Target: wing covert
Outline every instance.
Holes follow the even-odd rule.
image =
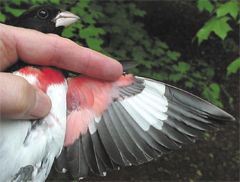
[[[180,148],[182,145],[194,142],[197,137],[202,135],[203,132],[213,128],[216,124],[220,124],[226,121],[235,119],[231,115],[211,104],[189,93],[182,90],[160,82],[140,77],[135,77],[131,75],[123,75],[117,82],[104,82],[88,78],[85,83],[81,80],[71,88],[71,82],[70,85],[71,96],[82,96],[78,105],[71,106],[68,113],[77,112],[78,114],[71,118],[68,132],[73,131],[72,127],[80,125],[86,125],[80,127],[77,139],[72,143],[67,142],[64,151],[65,155],[60,155],[57,168],[60,172],[62,168],[66,168],[73,177],[86,177],[90,172],[100,175],[106,175],[107,170],[114,169],[124,166],[138,165],[156,159],[166,152]],[[86,114],[79,114],[87,109],[88,113],[86,117],[88,121],[83,118]]]

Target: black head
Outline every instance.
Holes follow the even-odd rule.
[[[32,8],[31,8],[15,19],[11,24],[12,25],[20,27],[34,29],[40,31],[44,33],[50,33],[61,34],[62,31],[64,27],[69,25],[75,22],[79,19],[79,17],[71,13],[66,11],[62,11],[59,9],[53,6],[47,5],[42,5],[40,6],[36,6]]]

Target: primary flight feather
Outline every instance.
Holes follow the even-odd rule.
[[[70,173],[75,178],[87,177],[90,172],[104,176],[108,170],[123,166],[138,165],[156,159],[164,153],[177,149],[183,145],[191,143],[204,132],[220,124],[235,120],[232,116],[219,108],[200,98],[178,88],[150,79],[127,74],[123,75],[117,80],[112,82],[95,79],[84,76],[65,78],[61,71],[53,68],[41,67],[36,68],[27,66],[16,70],[13,74],[23,77],[33,85],[43,90],[51,98],[52,106],[50,113],[44,118],[37,121],[11,121],[1,120],[0,125],[0,181],[14,180],[19,181],[43,181],[47,178],[55,158],[57,171]],[[11,24],[15,26],[34,29],[46,33],[53,33],[60,34],[64,27],[78,20],[78,16],[71,13],[62,11],[55,7],[45,5],[32,8],[16,19]]]

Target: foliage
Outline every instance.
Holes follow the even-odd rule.
[[[210,0],[198,0],[198,4],[197,4],[200,11],[204,11],[205,10],[209,12],[214,14],[211,19],[207,21],[203,27],[198,31],[196,36],[197,36],[199,44],[203,41],[208,39],[210,35],[210,33],[214,32],[215,34],[223,40],[225,39],[227,35],[232,29],[229,23],[230,20],[236,20],[238,15],[240,11],[239,7],[240,3],[236,0],[231,0],[224,3],[221,3],[217,1],[215,5],[212,4]]]
[[[157,38],[151,38],[144,29],[144,25],[141,21],[141,18],[145,16],[145,11],[138,8],[133,2],[111,1],[99,1],[86,0],[75,3],[67,3],[70,1],[62,0],[28,0],[30,1],[22,0],[11,2],[7,1],[1,5],[3,11],[1,21],[5,20],[5,16],[9,17],[18,16],[23,10],[28,8],[33,5],[47,3],[58,4],[59,2],[62,6],[66,5],[70,11],[80,16],[82,21],[64,30],[63,35],[83,45],[112,56],[120,60],[135,60],[139,65],[139,67],[132,70],[134,73],[150,77],[161,80],[169,80],[173,82],[177,82],[181,80],[186,76],[183,75],[190,71],[190,64],[183,61],[177,62],[181,55],[180,53],[171,50],[168,45]]]
[[[200,43],[204,40],[207,40],[211,32],[213,32],[219,37],[224,40],[226,37],[228,32],[232,30],[228,23],[228,22],[230,18],[225,16],[220,18],[214,17],[210,19],[210,20],[205,23],[204,27],[203,27],[199,30],[197,34],[198,40],[199,44]]]
[[[181,54],[171,49],[167,44],[156,37],[152,37],[145,31],[142,19],[147,13],[135,5],[133,1],[127,1],[115,0],[103,1],[85,0],[81,1],[57,0],[23,0],[7,1],[0,1],[0,21],[4,22],[6,17],[11,18],[20,14],[31,6],[38,4],[44,4],[48,3],[56,5],[64,9],[67,9],[81,17],[80,22],[75,24],[64,30],[63,36],[71,39],[78,43],[116,58],[124,62],[126,60],[133,60],[139,64],[139,66],[130,71],[139,75],[153,78],[159,80],[181,85],[189,89],[197,89],[205,98],[222,107],[220,100],[220,86],[216,83],[211,83],[216,71],[202,60],[199,60],[199,66],[190,65],[189,61],[181,59]],[[198,6],[201,11],[207,11],[211,13],[217,10],[213,17],[205,24],[203,28],[199,30],[197,36],[200,43],[209,37],[212,31],[222,38],[226,37],[228,32],[232,29],[228,22],[236,18],[236,11],[232,12],[226,10],[220,3],[216,5],[207,0],[198,0]],[[228,71],[230,74],[235,72],[234,67],[239,61],[232,66],[229,66]],[[232,3],[225,5],[232,8],[235,4],[235,1],[231,1]]]
[[[214,1],[206,0],[198,0],[197,2],[197,6],[200,11],[206,11],[210,13],[211,13],[211,18],[207,21],[205,23],[201,29],[197,32],[196,36],[198,40],[198,43],[201,44],[204,40],[208,40],[212,32],[220,38],[222,39],[220,40],[224,40],[229,37],[229,33],[233,30],[231,26],[232,24],[236,24],[239,23],[237,19],[239,17],[240,11],[240,3],[236,0],[230,0],[225,2],[223,1],[218,0]],[[208,99],[212,100],[220,106],[219,100],[220,96],[220,91],[221,86],[216,83],[214,83],[204,89],[203,94]],[[228,65],[227,70],[227,76],[236,73],[240,70],[240,58],[237,58],[234,60]],[[228,95],[229,99],[229,103],[233,102],[232,101],[232,97]]]
[[[220,88],[219,84],[215,83],[212,83],[208,86],[210,87],[206,87],[203,92],[203,94],[205,97],[206,98],[209,100],[215,100],[215,104],[221,107],[223,107],[222,103],[219,101],[220,95]]]
[[[205,11],[205,10],[209,12],[210,14],[212,12],[214,7],[212,3],[208,0],[198,0],[197,2],[197,6],[200,11]]]
[[[239,69],[240,71],[240,58],[236,58],[238,59],[235,59],[232,63],[228,65],[227,70],[227,75],[230,75],[236,73]]]

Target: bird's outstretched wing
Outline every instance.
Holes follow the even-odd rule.
[[[56,164],[57,171],[64,171],[68,170],[73,177],[86,177],[90,171],[99,175],[105,175],[107,170],[114,169],[123,166],[138,165],[152,160],[157,158],[167,151],[178,149],[184,144],[194,142],[196,138],[204,132],[223,122],[234,120],[234,118],[226,112],[194,95],[166,84],[149,79],[129,75],[125,75],[115,82],[104,82],[84,77],[71,78],[68,82],[69,87],[67,96],[68,110],[67,132],[65,139],[65,146],[60,156],[57,160]]]

